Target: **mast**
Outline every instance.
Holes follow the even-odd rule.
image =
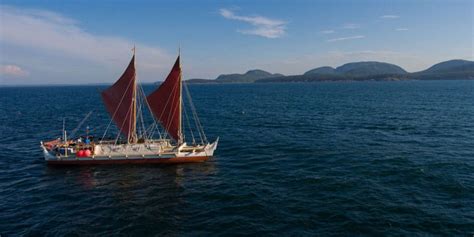
[[[183,143],[182,123],[182,107],[183,103],[182,96],[182,72],[180,58],[180,46],[178,51],[179,65],[179,97],[180,95],[179,102],[179,129],[178,127],[179,135],[179,142],[178,140],[179,145]]]
[[[65,155],[67,158],[68,154],[67,151],[68,149],[67,134],[65,127],[65,118],[63,118],[63,138],[65,145]]]
[[[132,116],[131,123],[132,123],[130,127],[132,131],[130,132],[131,136],[128,142],[131,143],[136,143],[137,141],[136,125],[137,115],[137,109],[136,111],[137,103],[137,92],[136,73],[136,69],[134,72],[134,76],[135,80],[133,80],[134,86],[133,84],[133,89],[132,108]],[[136,49],[134,44],[133,51],[133,56],[135,59]],[[136,62],[134,59],[134,68],[136,68]]]

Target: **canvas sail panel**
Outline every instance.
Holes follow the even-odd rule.
[[[134,138],[135,130],[135,121],[134,100],[136,72],[135,69],[135,56],[133,56],[128,66],[120,78],[110,87],[102,92],[101,94],[105,107],[122,134],[126,137],[129,142]]]
[[[164,82],[152,93],[147,97],[147,101],[153,114],[161,123],[171,137],[177,141],[181,141],[181,79],[180,58],[178,57],[171,71]]]

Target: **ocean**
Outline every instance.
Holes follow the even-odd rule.
[[[109,121],[98,92],[103,86],[0,87],[0,236],[55,236],[119,235],[128,236],[239,236],[243,235],[280,236],[401,236],[472,236],[474,232],[474,81],[447,81],[362,82],[190,85],[190,90],[204,129],[210,141],[220,137],[220,142],[214,158],[207,163],[176,165],[121,165],[66,167],[47,166],[43,160],[39,142],[61,136],[62,120],[66,117],[66,127],[70,132],[88,112],[94,110],[87,123],[92,133],[101,134]],[[144,89],[149,92],[154,86],[148,85]]]

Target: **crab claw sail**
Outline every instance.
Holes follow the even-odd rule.
[[[120,78],[110,87],[103,91],[101,94],[105,107],[122,134],[126,137],[128,142],[132,142],[136,140],[136,103],[135,99],[136,95],[136,81],[135,58],[134,54],[128,66]]]
[[[153,114],[161,123],[171,137],[180,143],[182,142],[181,119],[181,94],[182,90],[181,81],[181,77],[180,58],[179,55],[171,71],[164,82],[153,92],[147,97],[147,101]]]

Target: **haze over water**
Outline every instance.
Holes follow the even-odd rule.
[[[474,234],[474,81],[405,81],[401,82],[367,82],[213,85],[189,85],[194,101],[209,140],[220,137],[220,143],[214,159],[208,163],[167,166],[91,166],[62,168],[46,166],[38,142],[60,136],[63,116],[67,118],[67,128],[71,131],[92,108],[95,112],[87,123],[95,133],[101,134],[109,119],[102,105],[97,88],[92,86],[0,88],[0,234],[5,235],[149,235],[185,235],[198,236],[221,235],[289,235],[302,236],[325,235],[420,235],[466,236]]]

